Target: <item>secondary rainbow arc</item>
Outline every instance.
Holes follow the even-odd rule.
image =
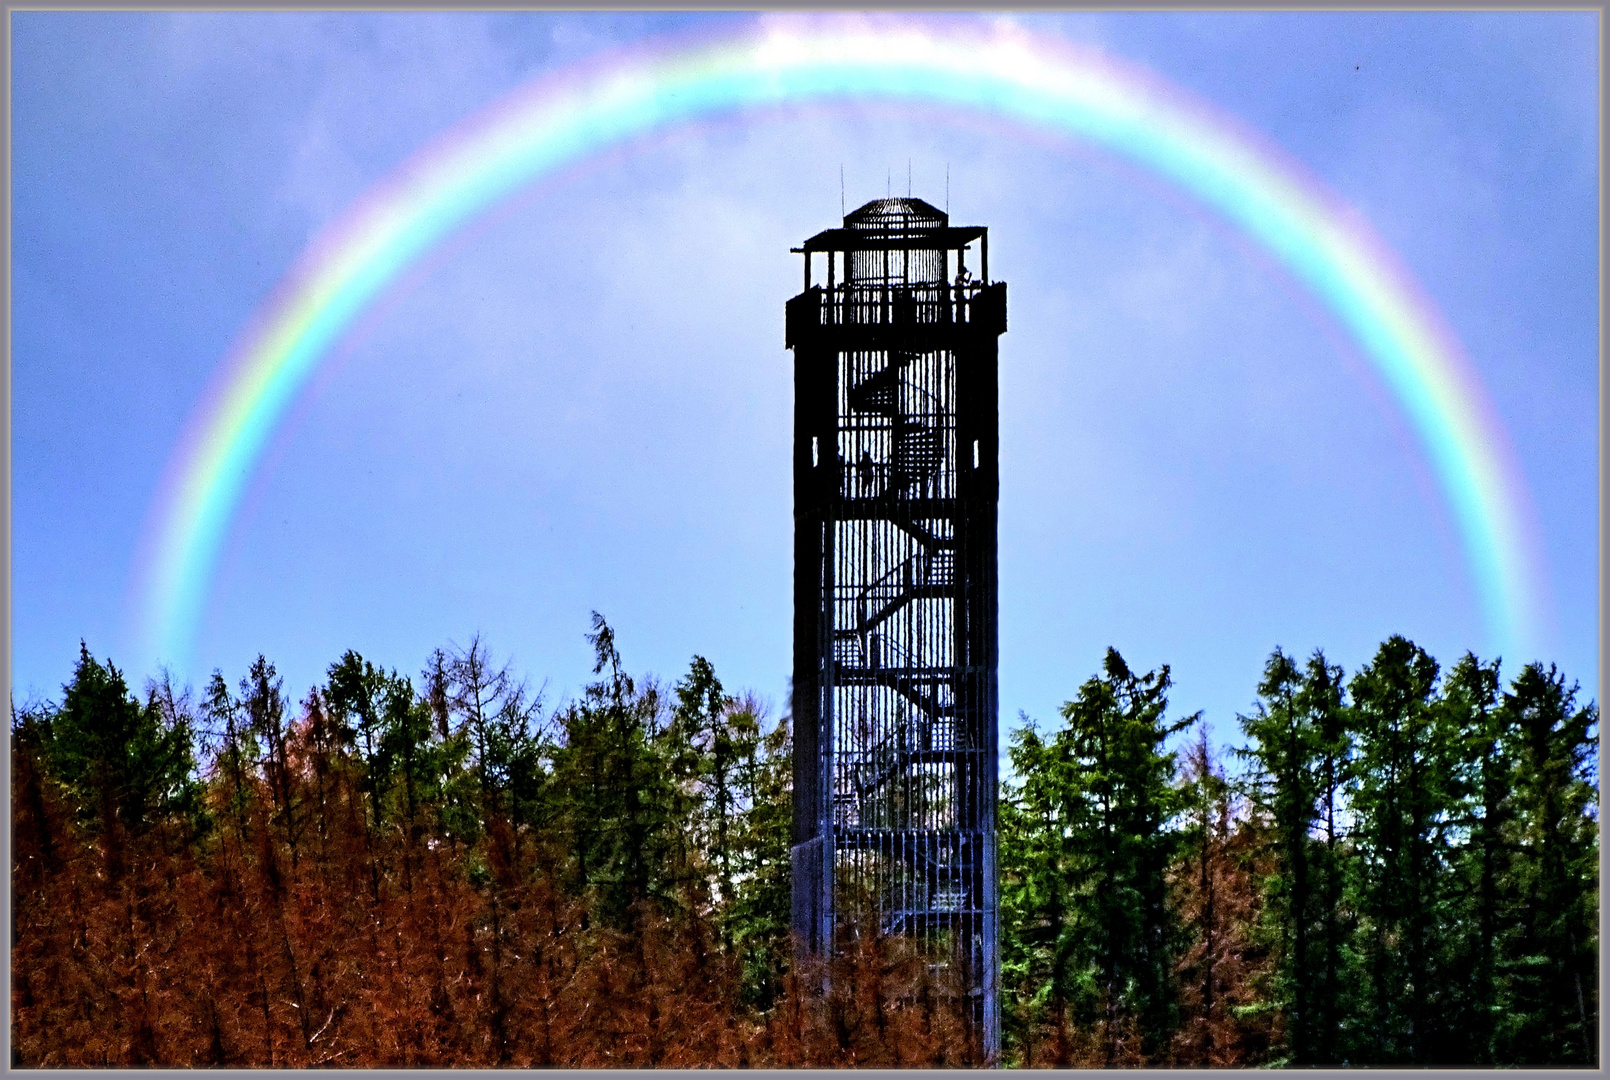
[[[619,56],[530,84],[448,134],[371,192],[316,242],[241,337],[170,461],[136,570],[146,648],[181,668],[187,662],[218,556],[253,469],[297,394],[355,319],[421,257],[470,219],[534,180],[610,147],[670,126],[737,109],[836,99],[883,99],[944,104],[991,113],[1095,144],[1141,165],[1196,197],[1265,249],[1335,317],[1387,385],[1417,433],[1457,524],[1492,645],[1513,656],[1530,644],[1542,575],[1530,538],[1529,505],[1494,412],[1453,336],[1367,225],[1263,141],[1146,73],[1059,41],[1004,26],[958,34],[908,20],[781,17],[725,40]]]

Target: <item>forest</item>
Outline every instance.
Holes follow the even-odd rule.
[[[120,670],[83,648],[60,700],[12,704],[12,1066],[58,1066],[987,1066],[937,945],[848,926],[832,959],[797,956],[790,943],[791,728],[753,695],[729,693],[702,656],[671,685],[628,674],[609,624],[593,616],[594,680],[577,699],[549,704],[479,639],[433,651],[416,678],[347,651],[298,702],[263,656],[234,683],[218,672],[198,694],[158,676],[136,693]],[[1214,747],[1200,716],[1171,714],[1169,668],[1138,674],[1113,650],[1047,726],[1020,717],[1002,762],[998,833],[1004,1066],[1183,1067],[1484,1065],[1596,1067],[1598,1060],[1598,708],[1555,668],[1532,663],[1509,678],[1469,653],[1446,669],[1408,639],[1391,637],[1359,671],[1273,651],[1233,746]]]

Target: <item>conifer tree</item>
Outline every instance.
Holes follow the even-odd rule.
[[[1180,918],[1190,932],[1191,941],[1179,961],[1181,1024],[1175,1036],[1171,1064],[1187,1067],[1233,1067],[1267,1061],[1274,1011],[1257,1005],[1255,987],[1264,974],[1271,954],[1255,939],[1262,900],[1256,882],[1262,830],[1253,829],[1244,816],[1236,814],[1234,790],[1212,752],[1205,723],[1186,748],[1181,783],[1185,800],[1180,856],[1174,871]]]
[[[210,758],[210,777],[238,842],[245,843],[247,811],[254,793],[257,764],[261,750],[240,703],[233,695],[221,672],[214,670],[201,704],[202,717],[206,720],[204,743]]]
[[[1447,714],[1445,729],[1455,736],[1453,751],[1457,779],[1456,799],[1448,810],[1459,824],[1463,840],[1450,855],[1456,890],[1448,915],[1452,925],[1447,966],[1451,1016],[1447,1026],[1456,1040],[1434,1055],[1441,1060],[1490,1065],[1497,1061],[1495,1039],[1503,1022],[1499,951],[1501,942],[1510,937],[1516,912],[1512,870],[1513,846],[1515,748],[1510,715],[1500,707],[1499,663],[1483,664],[1468,652],[1446,673],[1439,705]]]
[[[741,959],[744,1003],[762,1010],[769,1008],[782,991],[790,965],[792,846],[792,749],[790,719],[784,716],[771,730],[764,733],[738,762],[737,777],[744,807],[737,820],[734,844],[734,899],[724,916],[724,927]],[[745,713],[759,729],[764,712],[753,699],[739,702],[740,719]]]
[[[1277,647],[1267,662],[1254,713],[1238,718],[1249,743],[1235,752],[1251,767],[1244,782],[1253,810],[1269,833],[1274,870],[1262,880],[1266,902],[1262,918],[1277,959],[1269,992],[1285,1016],[1285,1060],[1295,1066],[1348,1062],[1352,1024],[1347,944],[1351,930],[1346,894],[1351,850],[1342,824],[1351,777],[1348,715],[1343,703],[1343,673],[1317,650],[1303,667]]]
[[[300,832],[291,766],[287,753],[291,722],[288,714],[289,704],[282,691],[283,683],[273,665],[260,653],[240,683],[240,703],[248,729],[265,750],[261,761],[275,814],[285,835],[294,865],[298,858]]]
[[[444,685],[430,692],[443,694],[448,712],[457,719],[456,733],[464,739],[475,778],[483,817],[517,814],[528,817],[535,813],[542,783],[540,764],[541,751],[538,721],[541,711],[541,695],[532,696],[523,682],[515,678],[508,663],[496,667],[483,640],[475,634],[467,647],[447,653]]]
[[[1200,717],[1166,721],[1169,668],[1140,676],[1133,673],[1115,649],[1107,650],[1103,676],[1089,679],[1062,709],[1065,726],[1046,743],[1031,729],[1013,734],[1012,761],[1024,784],[1010,795],[1002,858],[1025,856],[1022,867],[1002,883],[1003,907],[1032,944],[1003,954],[1003,967],[1017,984],[1015,996],[1048,1001],[1054,1026],[1063,1024],[1063,1005],[1074,1024],[1099,1025],[1104,1065],[1130,1055],[1151,1056],[1165,1046],[1177,1023],[1174,970],[1184,942],[1169,896],[1168,874],[1177,850],[1178,834],[1171,824],[1183,801],[1175,780],[1175,755],[1164,749],[1165,740]],[[1125,1045],[1130,1025],[1139,1026],[1140,1046]],[[1023,987],[1023,981],[1044,979],[1044,987]]]
[[[1254,714],[1240,717],[1241,728],[1252,742],[1238,753],[1254,767],[1247,786],[1256,808],[1268,818],[1274,841],[1279,872],[1268,879],[1268,914],[1278,933],[1280,962],[1276,993],[1286,1014],[1291,1065],[1306,1066],[1314,1062],[1315,1019],[1311,1008],[1315,977],[1311,941],[1313,910],[1310,835],[1316,819],[1318,799],[1318,739],[1302,698],[1303,674],[1296,662],[1277,647],[1267,662]]]
[[[604,677],[586,687],[583,698],[564,709],[557,718],[560,740],[552,753],[555,817],[567,846],[572,890],[593,899],[595,909],[611,926],[626,927],[635,906],[649,899],[672,903],[675,883],[686,877],[675,861],[683,846],[678,835],[677,798],[659,724],[662,707],[658,691],[653,685],[640,690],[622,666],[611,627],[595,612],[589,640],[595,651],[594,673]]]
[[[441,748],[434,738],[433,716],[428,701],[414,697],[410,680],[393,676],[386,692],[379,755],[383,763],[380,773],[394,777],[401,790],[402,813],[408,842],[405,851],[405,869],[411,879],[413,859],[424,833],[426,811],[440,802]]]
[[[388,699],[400,693],[394,674],[390,676],[353,650],[349,650],[328,670],[328,682],[324,697],[334,721],[343,729],[342,741],[351,743],[358,751],[363,769],[363,790],[367,798],[370,830],[379,830],[384,817],[383,798],[389,787],[389,758],[382,750],[387,727]]]
[[[1369,993],[1362,1007],[1362,1025],[1371,1037],[1362,1051],[1372,1063],[1443,1064],[1434,1058],[1445,1043],[1446,974],[1443,962],[1451,881],[1448,864],[1456,827],[1446,812],[1458,790],[1445,711],[1434,702],[1439,671],[1436,661],[1408,639],[1393,635],[1349,684],[1357,746],[1354,838],[1360,858],[1359,902]]]
[[[144,704],[129,691],[122,673],[108,661],[104,666],[81,644],[80,657],[71,682],[65,685],[62,706],[34,719],[52,772],[74,794],[80,819],[97,827],[115,864],[119,837],[124,831],[138,833],[168,813],[191,809],[196,795],[192,721],[185,709],[165,711],[156,688]]]
[[[734,898],[734,878],[741,856],[736,847],[738,820],[746,808],[741,772],[756,770],[760,736],[759,723],[753,709],[740,708],[738,701],[727,698],[710,662],[701,656],[694,656],[688,674],[673,687],[677,700],[664,738],[675,771],[687,787],[691,839],[703,853],[713,883],[712,900],[718,910],[725,910]]]
[[[1183,877],[1189,878],[1196,891],[1192,927],[1201,953],[1192,966],[1197,969],[1194,990],[1198,990],[1198,1015],[1197,1062],[1202,1067],[1211,1067],[1222,1048],[1214,1043],[1223,1003],[1215,1001],[1224,972],[1214,970],[1220,965],[1224,934],[1224,900],[1220,886],[1222,853],[1229,834],[1229,784],[1214,767],[1205,724],[1187,751],[1184,780],[1186,827],[1181,838],[1184,854]]]
[[[1596,794],[1597,706],[1576,706],[1577,686],[1568,686],[1555,668],[1533,663],[1518,674],[1500,707],[1515,741],[1516,858],[1512,868],[1519,902],[1517,925],[1505,953],[1511,992],[1499,1029],[1497,1056],[1502,1065],[1594,1065],[1598,1063],[1597,920],[1598,808]]]
[[[1314,778],[1317,797],[1314,841],[1310,844],[1311,892],[1318,910],[1311,930],[1313,989],[1310,995],[1312,1061],[1324,1065],[1344,1064],[1354,1059],[1357,1034],[1353,989],[1358,981],[1350,945],[1355,923],[1348,891],[1355,861],[1345,822],[1352,784],[1352,735],[1346,706],[1343,669],[1328,662],[1322,650],[1315,650],[1307,663],[1297,703],[1307,718],[1314,749]]]

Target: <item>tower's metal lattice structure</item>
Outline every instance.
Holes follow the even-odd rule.
[[[795,725],[794,927],[809,948],[826,952],[850,920],[876,920],[884,931],[918,935],[961,963],[985,1052],[993,1058],[998,1046],[996,915],[997,661],[998,336],[1005,330],[1005,284],[989,282],[986,228],[950,226],[947,215],[920,199],[894,198],[872,201],[804,243],[804,291],[787,305],[787,342],[795,354],[795,599],[793,713]],[[825,284],[813,284],[813,268],[825,260]],[[975,254],[977,279],[966,264]]]

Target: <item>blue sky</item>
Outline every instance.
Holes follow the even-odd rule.
[[[1010,282],[1010,330],[1002,340],[1001,697],[1003,724],[1022,710],[1047,722],[1114,644],[1138,668],[1172,665],[1178,712],[1205,710],[1219,741],[1232,740],[1271,649],[1324,650],[1351,673],[1389,633],[1405,633],[1444,661],[1493,651],[1451,518],[1413,434],[1376,377],[1293,285],[1215,220],[1163,186],[1098,153],[977,117],[870,107],[796,108],[665,135],[532,188],[399,290],[327,366],[280,431],[232,528],[184,680],[199,686],[216,666],[234,681],[262,651],[300,697],[344,650],[414,673],[432,647],[480,633],[556,703],[587,681],[589,611],[612,620],[628,667],[674,680],[700,652],[732,689],[750,688],[782,709],[791,654],[791,356],[782,346],[783,302],[799,288],[798,241],[838,222],[840,166],[850,208],[893,187],[943,203],[947,168],[953,221],[991,227],[992,274]],[[57,697],[82,640],[143,680],[160,658],[144,655],[132,602],[136,548],[176,439],[241,329],[312,238],[427,141],[537,75],[640,38],[744,21],[726,14],[21,13],[13,13],[12,696]],[[1365,216],[1398,254],[1462,340],[1514,444],[1538,516],[1549,593],[1536,657],[1555,662],[1597,700],[1597,30],[1595,13],[1154,13],[1014,16],[1147,68],[1265,134]]]

